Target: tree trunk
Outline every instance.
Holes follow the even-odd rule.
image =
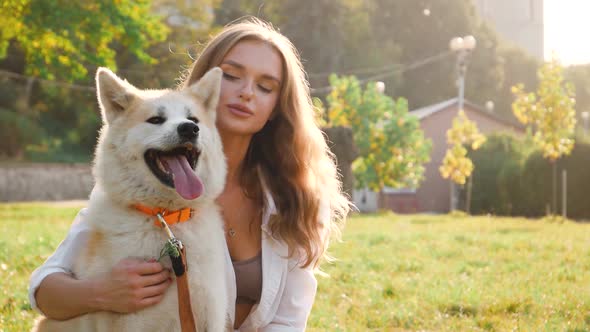
[[[473,182],[472,181],[473,177],[473,173],[472,173],[468,180],[466,198],[466,212],[467,214],[471,214],[470,208],[471,208],[472,189]]]
[[[557,165],[557,161],[553,161],[551,162],[552,166],[552,213],[550,214],[554,215],[557,214]]]

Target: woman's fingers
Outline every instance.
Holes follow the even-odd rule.
[[[170,285],[171,283],[171,279],[166,279],[166,280],[158,284],[153,285],[142,288],[139,294],[142,299],[142,300],[148,298],[159,296],[164,294]]]
[[[157,273],[149,275],[143,275],[140,277],[141,281],[140,285],[143,287],[151,286],[159,284],[166,281],[171,278],[171,272],[167,269],[165,269]]]
[[[137,310],[138,310],[154,305],[158,303],[163,299],[164,295],[165,294],[161,294],[159,295],[145,298],[141,300],[138,306]]]
[[[133,266],[133,268],[137,274],[144,275],[150,275],[158,273],[164,270],[164,267],[158,262],[138,262],[137,264]]]

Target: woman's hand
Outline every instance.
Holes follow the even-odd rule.
[[[128,313],[137,311],[160,302],[171,283],[171,272],[154,259],[147,262],[136,258],[127,258],[120,261],[112,268],[110,272],[94,280],[94,288],[96,304],[98,310],[119,312],[120,313]]]
[[[158,303],[163,297],[171,282],[171,273],[154,259],[147,262],[143,260],[132,258],[128,258],[120,261],[107,273],[97,278],[81,280],[75,279],[72,275],[61,272],[53,273],[45,277],[35,292],[35,298],[38,307],[47,317],[58,320],[64,320],[97,311],[110,311],[122,313],[130,313]]]

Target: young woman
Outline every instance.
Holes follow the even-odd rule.
[[[212,67],[219,66],[224,71],[218,108],[217,122],[228,164],[228,174],[224,191],[218,199],[223,214],[232,275],[228,277],[231,303],[235,303],[234,327],[242,331],[304,330],[315,296],[317,283],[313,273],[328,246],[329,234],[336,230],[349,211],[349,202],[342,192],[333,157],[316,122],[304,71],[296,50],[290,41],[267,24],[254,18],[227,26],[209,42],[186,76],[183,85],[194,83]],[[157,303],[170,285],[170,272],[154,261],[127,259],[120,262],[107,274],[93,280],[77,280],[69,272],[75,253],[87,241],[83,219],[86,213],[82,210],[74,222],[68,235],[56,251],[31,277],[29,294],[32,306],[53,319],[65,319],[95,311],[106,310],[125,313],[132,312]]]

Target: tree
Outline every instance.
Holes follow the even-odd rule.
[[[329,86],[329,73],[347,73],[367,76],[382,74],[383,68],[393,69],[399,61],[400,47],[391,40],[381,40],[372,35],[370,14],[365,0],[290,0],[267,2],[259,0],[223,0],[222,4],[216,12],[216,24],[226,24],[245,15],[252,15],[269,21],[293,42],[302,58],[312,87],[321,88]],[[400,83],[399,75],[390,75],[383,79],[392,93]],[[323,97],[327,94],[328,89],[322,89],[313,93]]]
[[[512,111],[511,107],[514,97],[512,91],[512,87],[518,83],[522,83],[524,87],[530,90],[536,90],[538,83],[537,74],[540,64],[538,60],[528,54],[522,49],[517,47],[505,45],[497,49],[504,69],[503,82],[502,86],[494,100],[494,112],[508,119],[512,119],[516,120]]]
[[[353,171],[355,176],[357,188],[368,187],[377,192],[385,186],[400,188],[416,188],[419,184],[423,177],[424,165],[429,159],[431,144],[424,136],[420,128],[418,119],[408,114],[407,107],[407,101],[401,98],[396,101],[378,91],[374,82],[368,82],[364,91],[359,81],[353,76],[347,76],[340,77],[333,75],[329,78],[333,89],[327,97],[329,124],[333,126],[351,126],[354,134],[354,141],[358,148],[360,156],[353,162]]]
[[[447,150],[441,166],[439,170],[443,178],[451,180],[451,210],[455,208],[453,205],[455,192],[452,183],[464,185],[466,181],[472,174],[474,167],[473,163],[467,155],[468,151],[466,145],[470,146],[472,150],[476,150],[485,142],[486,138],[479,131],[476,124],[467,118],[463,110],[459,110],[458,114],[453,120],[452,127],[446,132],[447,142],[451,147]],[[470,206],[470,195],[468,192],[466,211],[469,212]]]
[[[178,82],[180,72],[189,67],[207,42],[210,35],[220,28],[213,26],[214,16],[213,9],[219,6],[220,0],[201,0],[197,1],[175,0],[152,0],[152,12],[160,16],[163,22],[167,24],[169,32],[166,40],[155,43],[145,50],[149,54],[159,62],[155,65],[138,61],[134,54],[120,45],[116,45],[117,56],[116,61],[123,76],[131,82],[136,82],[144,88],[159,88],[172,86]]]
[[[522,189],[521,172],[531,150],[526,140],[521,139],[512,134],[504,133],[493,133],[486,137],[486,142],[476,151],[470,151],[469,156],[474,164],[474,171],[472,176],[473,192],[471,211],[475,214],[514,215],[522,211],[522,207],[525,203],[522,199],[525,195],[529,196],[537,194]],[[463,190],[461,194],[467,194]]]
[[[446,132],[447,142],[451,147],[447,151],[440,169],[441,174],[445,179],[449,178],[456,183],[461,185],[465,184],[466,179],[470,176],[473,170],[473,164],[467,156],[467,150],[464,145],[470,145],[471,149],[476,150],[486,141],[485,136],[480,133],[475,123],[468,119],[463,110],[459,110],[457,117],[453,121],[453,126]]]
[[[441,1],[437,0],[292,0],[265,2],[261,0],[223,0],[221,7],[216,11],[217,24],[226,24],[244,15],[253,15],[269,20],[291,39],[301,54],[312,88],[322,88],[329,85],[327,72],[342,75],[354,75],[363,80],[380,80],[386,83],[388,95],[394,98],[402,96],[408,100],[409,106],[413,109],[446,100],[455,95],[454,78],[455,60],[448,48],[449,39],[456,36],[475,35],[478,45],[471,55],[466,90],[466,98],[481,105],[490,100],[494,101],[498,113],[511,116],[510,106],[512,99],[510,88],[516,82],[527,82],[530,75],[534,78],[536,70],[523,52],[501,52],[505,47],[504,43],[492,28],[479,18],[472,1],[454,0]],[[314,90],[315,95],[324,98],[329,89]]]
[[[173,86],[181,70],[191,64],[192,46],[207,38],[213,18],[212,10],[221,0],[203,0],[196,3],[179,0],[163,0],[74,2],[27,0],[7,0],[0,3],[0,46],[5,57],[0,56],[0,68],[10,72],[36,77],[26,77],[15,75],[10,79],[0,75],[0,131],[13,138],[0,143],[3,158],[58,162],[84,162],[90,159],[100,124],[100,116],[97,112],[94,85],[94,69],[100,65],[108,66],[130,81],[145,88],[159,88]],[[43,57],[33,48],[35,44],[47,52]],[[76,81],[76,85],[66,84],[62,81]],[[55,81],[38,80],[39,77]]]
[[[459,0],[440,1],[436,0],[400,0],[396,1],[386,0],[370,0],[368,7],[370,14],[371,36],[380,43],[391,43],[397,45],[400,49],[399,61],[403,64],[409,64],[437,55],[443,55],[435,61],[404,71],[401,75],[400,88],[397,93],[407,98],[413,109],[433,104],[448,99],[455,94],[454,76],[455,68],[455,58],[449,50],[449,42],[453,37],[469,35],[474,35],[477,40],[477,48],[471,53],[466,90],[466,97],[475,102],[482,104],[491,99],[494,100],[503,81],[501,63],[497,53],[499,42],[495,32],[479,19],[471,1]]]
[[[32,0],[4,0],[0,7],[0,59],[5,58],[10,45],[14,42],[24,54],[26,60],[25,73],[32,76],[53,79],[72,81],[86,77],[88,66],[97,66],[101,65],[116,69],[114,45],[119,43],[143,62],[154,64],[157,61],[144,51],[151,45],[165,39],[168,30],[157,15],[150,12],[151,4],[150,0],[132,1],[128,0],[112,1],[73,1],[58,0],[54,1]]]
[[[553,168],[553,193],[552,212],[556,214],[557,206],[556,190],[557,184],[556,163],[559,158],[570,153],[574,145],[574,134],[576,122],[575,103],[575,92],[572,84],[564,80],[563,68],[557,60],[553,60],[544,64],[538,71],[539,85],[537,92],[526,93],[522,84],[516,85],[512,89],[516,99],[512,105],[513,112],[518,120],[525,125],[532,132],[534,141],[537,146],[543,153],[543,157],[549,160]]]

